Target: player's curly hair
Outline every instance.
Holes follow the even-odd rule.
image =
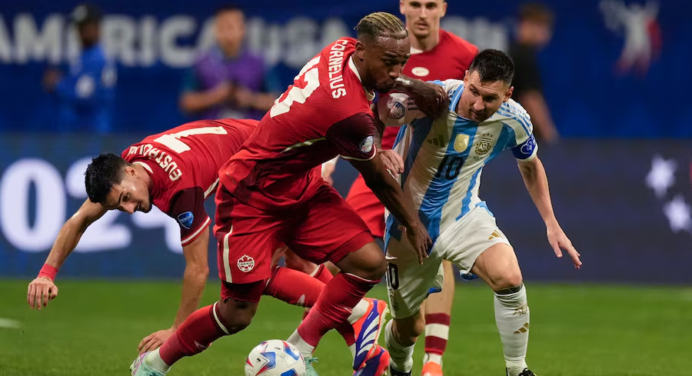
[[[384,12],[376,12],[368,15],[361,19],[355,28],[359,40],[365,37],[373,39],[373,40],[379,37],[385,37],[397,39],[397,40],[406,38],[408,36],[408,32],[404,23],[396,16],[392,14]]]
[[[475,71],[479,74],[481,82],[491,82],[500,81],[500,80],[509,85],[513,79],[515,68],[513,61],[507,54],[499,50],[493,49],[487,49],[480,52],[473,60],[469,68],[469,74]]]
[[[85,173],[85,184],[88,197],[91,202],[98,203],[105,203],[107,197],[111,190],[113,185],[119,184],[122,180],[124,172],[124,167],[129,164],[120,157],[111,153],[103,153],[91,160],[93,161],[89,164]]]

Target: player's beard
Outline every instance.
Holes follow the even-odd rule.
[[[480,123],[488,119],[491,116],[487,116],[489,111],[487,109],[483,111],[479,112],[472,109],[471,108],[469,113],[473,115],[472,120],[476,122]]]
[[[386,94],[390,92],[395,88],[396,84],[397,83],[393,81],[393,82],[389,84],[385,83],[377,85],[376,84],[375,91],[376,91],[381,94]]]
[[[140,208],[140,211],[144,213],[148,213],[150,212],[152,208],[152,203],[151,205],[152,200],[151,196],[148,201],[148,202],[142,204]]]

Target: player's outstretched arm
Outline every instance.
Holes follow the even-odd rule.
[[[197,237],[194,241],[183,247],[183,252],[186,262],[186,267],[184,272],[181,301],[173,326],[171,328],[160,330],[147,336],[139,343],[138,350],[141,353],[154,350],[162,345],[188,317],[192,313],[197,310],[207,281],[209,272],[208,259],[209,227],[207,226]]]
[[[432,242],[427,231],[410,204],[406,204],[403,192],[395,179],[389,173],[379,155],[367,161],[349,160],[352,164],[362,175],[367,185],[396,219],[406,227],[406,234],[409,240],[418,254],[419,261],[422,265],[424,259],[428,257],[428,252],[432,244]]]
[[[48,305],[48,301],[57,297],[58,289],[53,281],[57,272],[71,252],[75,249],[82,235],[91,224],[103,216],[108,211],[99,204],[91,202],[87,199],[76,213],[63,225],[42,269],[37,277],[28,285],[27,301],[32,309],[36,308],[40,310]]]
[[[562,257],[562,249],[566,250],[570,256],[576,268],[580,268],[582,264],[579,254],[561,228],[554,214],[550,196],[548,182],[546,173],[542,163],[536,155],[533,159],[517,162],[526,186],[531,196],[533,201],[546,224],[548,239],[557,257]]]

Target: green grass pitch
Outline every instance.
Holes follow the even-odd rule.
[[[531,313],[531,338],[527,363],[541,376],[649,376],[654,375],[677,376],[692,375],[692,289],[680,287],[627,287],[592,285],[545,285],[528,283],[527,288]],[[44,311],[31,311],[26,303],[27,281],[0,281],[0,376],[95,376],[128,375],[128,367],[136,355],[136,346],[144,336],[169,326],[174,317],[180,292],[177,282],[135,282],[69,281],[59,279],[60,296]],[[479,282],[458,284],[448,348],[444,361],[445,376],[504,376],[504,365],[501,346],[495,327],[491,291]],[[172,368],[170,376],[242,376],[245,357],[253,346],[265,339],[286,339],[301,319],[301,310],[265,296],[251,327],[238,335],[222,338],[201,355],[182,360]],[[320,362],[315,366],[321,376],[350,376],[350,354],[337,333],[331,331],[316,350]],[[210,282],[203,301],[205,305],[214,302],[218,295],[218,283]],[[414,375],[420,375],[423,342],[421,338],[415,357]],[[385,299],[385,288],[379,287],[370,295]],[[19,321],[21,328],[7,328],[7,319]]]

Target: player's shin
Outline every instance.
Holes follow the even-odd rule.
[[[263,293],[265,295],[271,296],[290,304],[299,306],[308,307],[314,306],[325,286],[325,284],[305,273],[283,267],[276,267],[273,271],[272,276]]]
[[[213,305],[202,308],[192,313],[166,342],[158,349],[148,354],[145,360],[149,366],[155,370],[163,373],[167,372],[168,368],[183,357],[195,355],[205,350],[212,342],[221,337],[229,334],[225,324],[221,323],[217,302]]]
[[[311,276],[298,271],[282,267],[276,267],[272,273],[272,277],[265,289],[264,294],[278,299],[293,305],[303,306],[309,308],[314,306],[326,285],[322,281],[317,278],[317,275]],[[354,352],[355,334],[352,324],[365,314],[369,305],[366,300],[361,300],[352,311],[346,321],[336,327],[336,329],[344,339],[353,354]],[[328,273],[331,281],[332,276],[324,266],[320,266],[319,272]]]
[[[402,344],[403,340],[399,339],[397,333],[395,333],[394,326],[395,320],[393,319],[388,322],[385,329],[385,341],[386,347],[391,357],[390,362],[391,369],[392,368],[400,373],[407,374],[411,372],[413,365],[413,356],[415,345],[415,343],[406,345]]]
[[[330,330],[335,328],[345,322],[355,313],[353,311],[368,291],[379,282],[365,279],[350,274],[340,273],[330,282],[326,286],[313,308],[305,319],[287,341],[294,345],[305,355],[310,356],[322,337]]]
[[[523,284],[518,287],[494,292],[495,296],[494,303],[496,322],[503,346],[507,369],[510,376],[518,376],[527,366],[525,360],[528,346],[530,314],[527,302],[526,290]]]

